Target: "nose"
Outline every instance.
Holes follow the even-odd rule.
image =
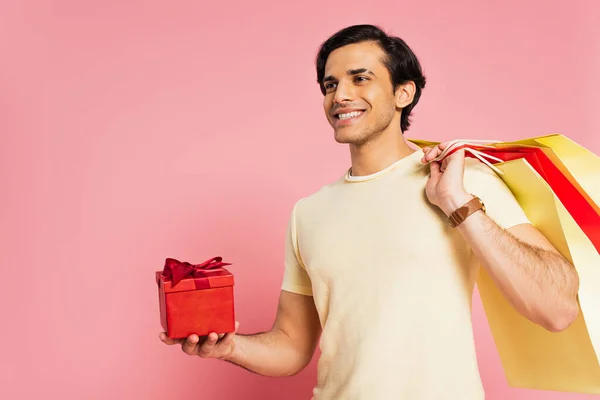
[[[350,101],[354,100],[354,92],[353,88],[350,84],[343,82],[339,82],[337,86],[335,91],[334,102],[340,104]]]

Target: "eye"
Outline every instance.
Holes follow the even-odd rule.
[[[360,83],[361,83],[365,82],[369,80],[370,79],[364,76],[356,76],[355,78],[355,82]]]
[[[325,90],[328,91],[334,90],[336,86],[336,83],[332,82],[326,82],[324,85]]]

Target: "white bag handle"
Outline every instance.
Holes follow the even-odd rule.
[[[476,145],[479,147],[492,148],[496,148],[493,146],[488,146],[485,144],[497,143],[500,141],[494,140],[468,140],[458,139],[450,142],[450,143],[433,161],[441,162],[456,146],[462,146],[472,144]],[[486,159],[490,159],[499,162],[505,161],[491,155],[478,150],[473,149],[469,147],[464,147],[465,151],[470,153],[493,170],[498,174],[504,174],[501,170],[497,168],[491,163]]]

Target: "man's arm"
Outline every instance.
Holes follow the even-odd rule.
[[[490,217],[480,210],[472,214],[456,228],[462,235],[500,290],[518,312],[533,322],[539,324],[549,331],[556,332],[566,329],[576,318],[579,310],[577,299],[579,280],[575,269],[536,228],[529,224],[520,224],[506,230],[497,225]],[[448,215],[471,199],[471,195],[464,195],[441,208]]]
[[[509,214],[521,214],[522,210],[504,183],[491,171],[484,167],[476,173],[474,169],[468,178],[470,190],[493,203],[493,207],[486,207],[504,222],[500,225],[489,215],[480,210],[474,213],[456,227],[503,294],[518,312],[530,320],[553,332],[564,330],[576,319],[579,309],[577,298],[579,279],[576,270],[537,229],[520,217],[506,218]],[[450,142],[446,142],[432,148],[424,148],[423,163],[430,163],[430,177],[426,186],[426,194],[431,203],[437,205],[447,216],[473,198],[465,189],[465,150],[459,150],[439,161],[438,157]]]
[[[187,354],[199,356],[203,358],[217,358],[233,363],[258,374],[266,376],[290,376],[298,373],[304,369],[312,359],[321,331],[320,323],[312,296],[306,296],[281,290],[280,297],[275,321],[271,331],[248,335],[234,332],[224,335],[213,333],[202,339],[195,335],[179,340],[168,340],[162,332],[161,340],[168,344],[182,344],[182,350]]]

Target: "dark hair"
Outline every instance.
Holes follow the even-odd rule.
[[[324,96],[326,92],[323,82],[326,61],[331,52],[338,48],[351,44],[368,41],[376,42],[386,55],[383,62],[389,72],[394,90],[401,84],[411,81],[415,83],[416,89],[412,103],[404,108],[401,115],[401,129],[404,133],[410,126],[409,118],[412,110],[418,102],[423,88],[425,87],[426,79],[422,72],[421,66],[416,56],[406,43],[400,38],[386,34],[381,28],[371,25],[353,25],[339,31],[326,40],[320,47],[316,60],[317,80]]]

